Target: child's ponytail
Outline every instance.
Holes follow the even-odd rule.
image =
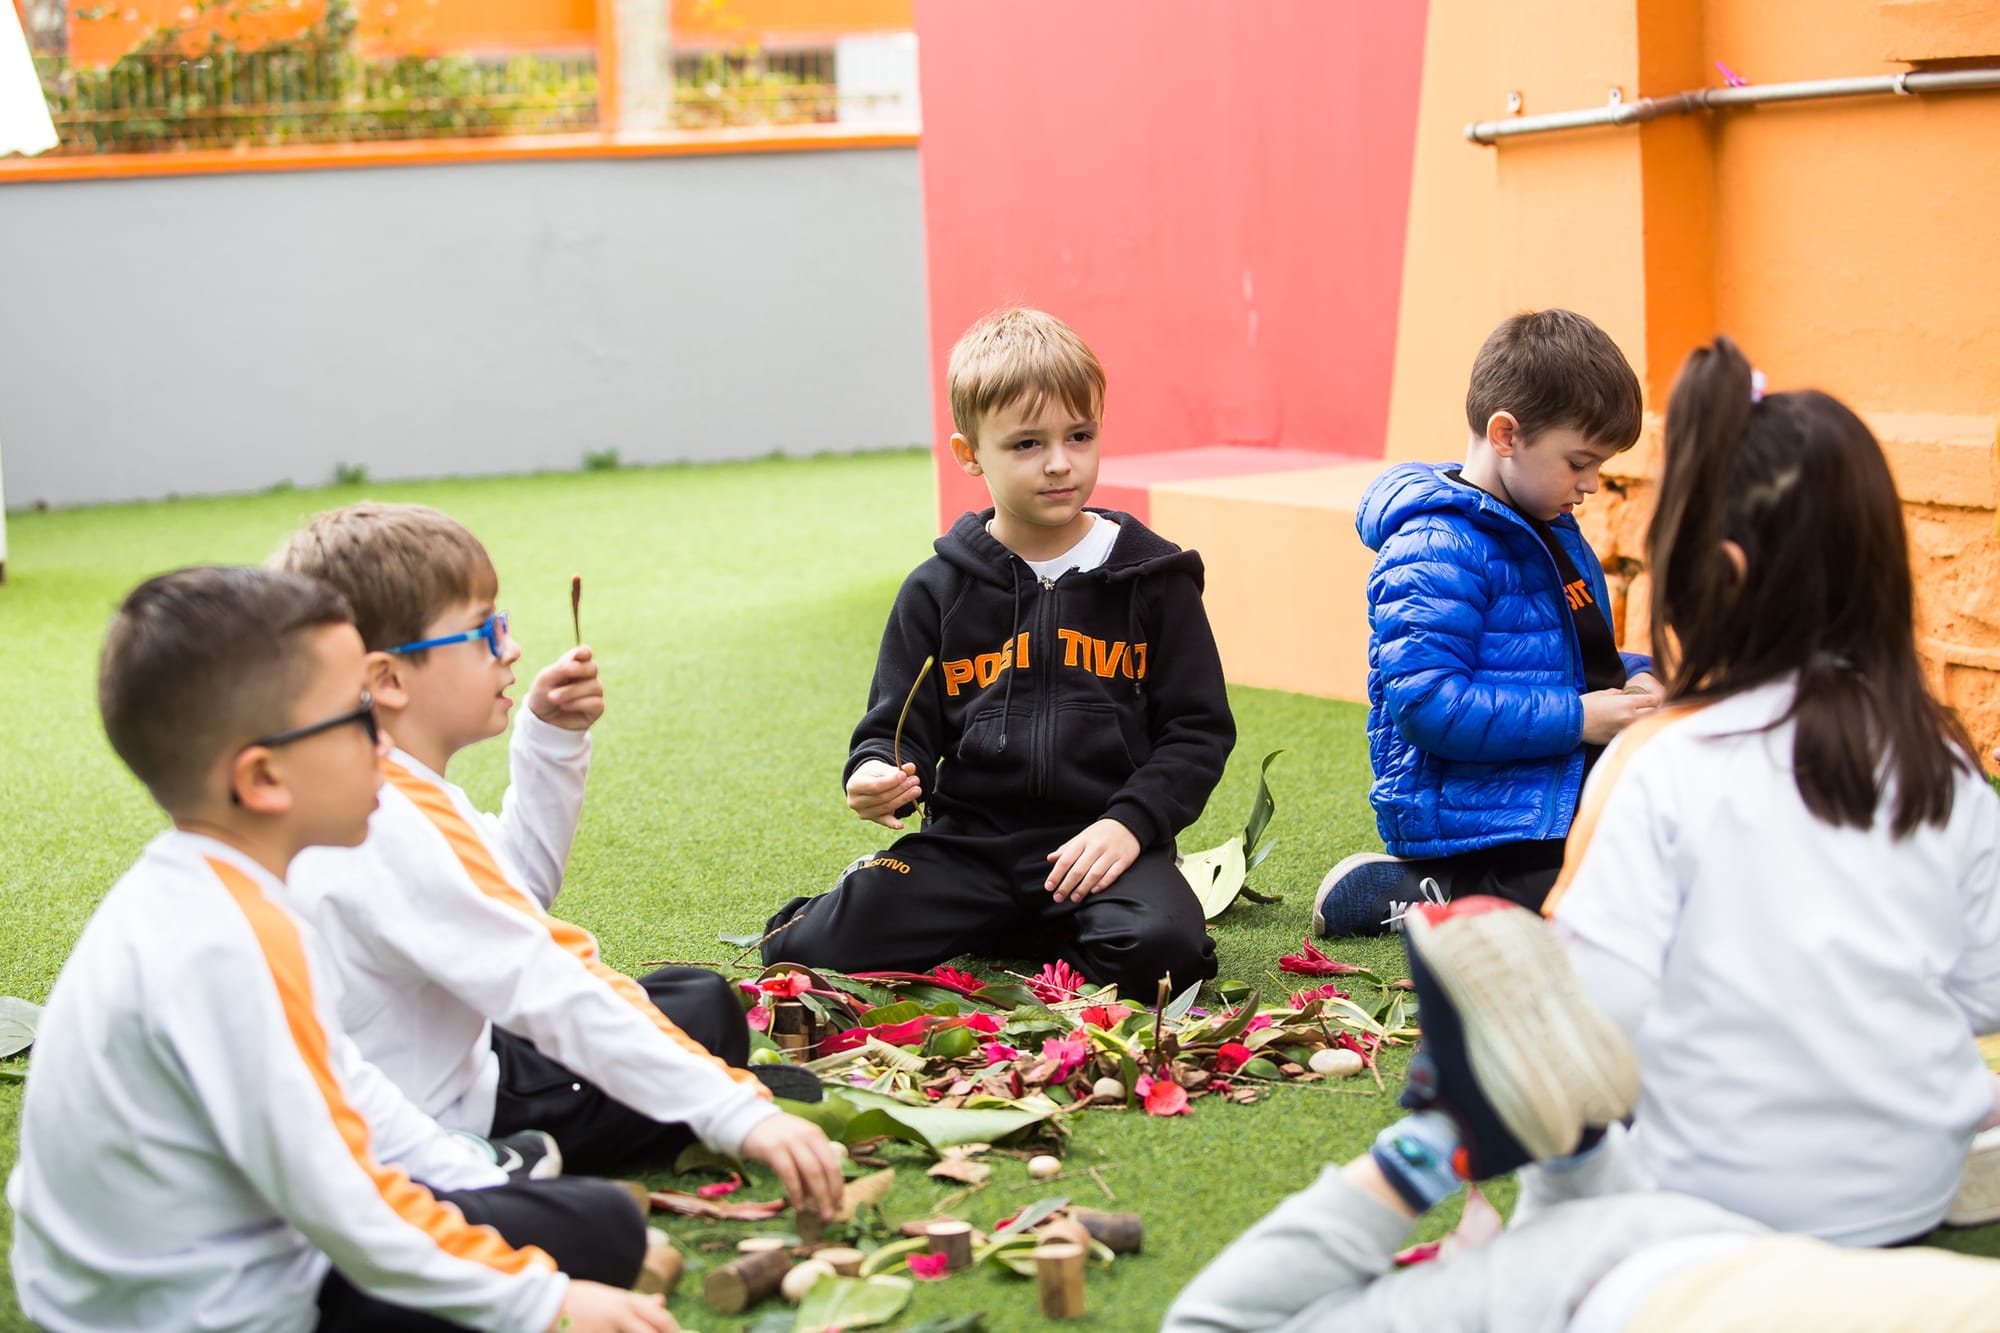
[[[1801,797],[1815,816],[1836,826],[1872,827],[1886,793],[1893,795],[1892,828],[1898,836],[1950,816],[1958,770],[1976,766],[1970,740],[1957,718],[1928,694],[1915,648],[1913,592],[1901,506],[1879,444],[1852,410],[1817,391],[1764,395],[1748,361],[1729,339],[1720,338],[1689,355],[1668,402],[1659,502],[1648,538],[1654,654],[1671,698],[1715,698],[1795,675],[1793,766]]]

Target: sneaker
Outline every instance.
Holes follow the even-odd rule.
[[[1449,900],[1435,879],[1421,878],[1410,870],[1411,862],[1381,853],[1360,853],[1347,857],[1330,870],[1319,887],[1313,904],[1313,928],[1320,937],[1371,935],[1401,930],[1403,915],[1412,904],[1423,902],[1443,903]]]
[[[1946,1226],[1966,1227],[1983,1225],[2000,1219],[2000,1126],[1980,1132],[1972,1141],[1957,1193],[1943,1221]]]
[[[546,1180],[558,1178],[562,1174],[563,1160],[558,1144],[550,1134],[537,1130],[526,1130],[491,1140],[467,1131],[448,1131],[469,1144],[477,1153],[503,1170],[511,1180]]]
[[[1638,1064],[1625,1037],[1585,993],[1559,941],[1538,916],[1504,899],[1474,895],[1446,905],[1418,904],[1404,914],[1406,951],[1418,1001],[1422,1038],[1410,1064],[1403,1106],[1446,1111],[1460,1127],[1465,1157],[1459,1173],[1476,1181],[1513,1170],[1529,1161],[1569,1156],[1584,1142],[1587,1131],[1622,1119],[1638,1099]]]

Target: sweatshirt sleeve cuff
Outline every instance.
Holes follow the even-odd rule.
[[[591,748],[591,734],[590,730],[574,731],[558,727],[541,719],[525,703],[520,706],[514,726],[512,746],[558,762],[569,762],[588,754]]]
[[[782,1113],[778,1107],[759,1097],[747,1096],[743,1103],[733,1105],[704,1125],[692,1126],[705,1146],[721,1154],[740,1159],[743,1142],[752,1130],[773,1116]]]
[[[1158,822],[1145,810],[1133,801],[1115,801],[1106,812],[1105,817],[1117,821],[1130,831],[1138,842],[1142,851],[1150,849],[1161,843],[1165,835]]]
[[[521,1327],[522,1333],[543,1333],[554,1325],[566,1300],[571,1279],[559,1270],[547,1273],[547,1281],[539,1284],[535,1299],[524,1303]]]

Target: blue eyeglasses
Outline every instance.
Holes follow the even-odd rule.
[[[478,628],[450,635],[407,643],[385,650],[391,654],[404,654],[481,639],[485,640],[493,658],[499,658],[503,653],[503,642],[508,638],[508,614],[501,610],[488,617]]]

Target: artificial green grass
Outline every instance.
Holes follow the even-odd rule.
[[[649,959],[731,960],[717,933],[751,933],[787,897],[821,888],[853,857],[887,840],[844,810],[838,784],[849,732],[863,705],[881,623],[900,580],[929,550],[934,500],[924,454],[891,455],[347,488],[10,516],[8,581],[0,595],[0,774],[5,774],[6,828],[0,848],[0,993],[42,1000],[95,903],[164,821],[104,744],[94,710],[94,663],[102,628],[123,592],[144,576],[185,563],[259,561],[307,514],[366,496],[437,504],[467,523],[491,549],[524,656],[522,678],[569,646],[568,576],[584,575],[583,628],[604,666],[609,711],[598,729],[590,793],[559,911],[597,933],[612,964],[635,972]],[[1195,1116],[1170,1120],[1094,1110],[1074,1121],[1071,1162],[1104,1165],[1115,1203],[1088,1182],[1063,1184],[1083,1202],[1142,1212],[1147,1253],[1090,1277],[1088,1328],[1153,1328],[1177,1289],[1234,1235],[1329,1162],[1357,1154],[1395,1113],[1393,1077],[1386,1097],[1365,1080],[1280,1090],[1255,1107],[1198,1102]],[[1289,751],[1273,768],[1278,847],[1252,881],[1286,902],[1233,908],[1216,930],[1223,976],[1278,987],[1277,956],[1297,948],[1318,876],[1339,855],[1376,846],[1361,708],[1256,689],[1231,690],[1241,735],[1225,781],[1184,847],[1211,846],[1239,828],[1266,751]],[[981,1272],[919,1287],[908,1318],[984,1309],[995,1333],[1040,1327],[1031,1283]],[[992,1184],[954,1210],[983,1227],[1036,1197],[1019,1162],[1001,1158]],[[491,809],[505,784],[505,745],[496,741],[463,754],[451,774]],[[924,1178],[921,1157],[899,1151],[892,1215],[920,1215],[957,1187]],[[0,1175],[16,1157],[20,1087],[0,1082]],[[1337,947],[1337,955],[1401,976],[1399,945],[1382,939]],[[692,1277],[672,1307],[689,1328],[739,1327],[702,1306]],[[0,1329],[26,1328],[0,1262]],[[2000,1228],[1955,1236],[1957,1248],[2000,1251]],[[697,1254],[701,1242],[744,1232],[672,1223]],[[1424,1236],[1441,1233],[1456,1209],[1428,1220]]]

